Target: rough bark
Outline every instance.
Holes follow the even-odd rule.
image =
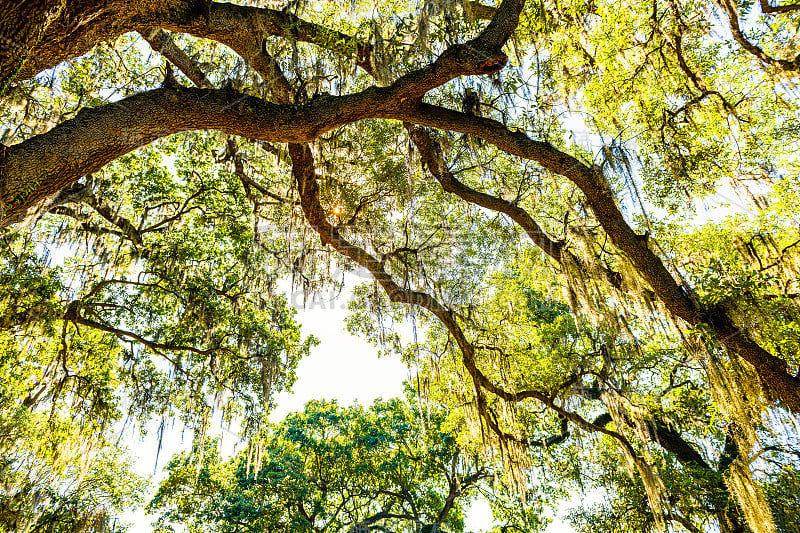
[[[85,53],[98,43],[115,39],[126,32],[137,31],[149,37],[155,27],[191,34],[197,37],[215,40],[230,47],[257,69],[263,39],[272,36],[290,38],[333,50],[346,57],[353,57],[359,66],[371,73],[370,58],[371,46],[342,33],[304,20],[289,13],[265,8],[199,0],[119,0],[111,1],[89,0],[40,0],[33,2],[16,3],[0,6],[0,87],[5,87],[10,81],[27,79],[42,71]]]
[[[485,72],[487,61],[504,63],[506,55],[496,52],[487,59],[486,46],[482,50],[464,45],[449,48],[440,59],[429,66],[407,74],[385,89],[373,87],[358,93],[339,97],[329,96],[320,97],[303,106],[271,103],[230,90],[196,89],[180,87],[163,87],[96,108],[85,108],[74,118],[59,125],[48,132],[7,148],[0,162],[1,200],[4,206],[3,220],[9,219],[82,177],[98,170],[110,161],[162,137],[189,130],[213,129],[240,136],[274,142],[309,142],[332,129],[367,118],[397,118],[421,94],[460,75]]]
[[[210,129],[271,142],[287,142],[304,215],[325,244],[369,270],[393,302],[422,306],[438,318],[456,341],[475,386],[479,410],[486,413],[485,391],[511,402],[534,398],[562,416],[561,434],[539,442],[546,447],[566,439],[566,421],[612,436],[635,454],[633,447],[621,434],[564,409],[550,396],[538,391],[509,392],[492,382],[477,366],[474,349],[451,311],[427,294],[398,286],[380,260],[344,239],[328,221],[320,202],[312,152],[306,143],[335,128],[368,118],[385,118],[465,133],[487,140],[508,153],[536,161],[545,168],[569,179],[583,192],[596,217],[616,247],[626,255],[670,312],[695,326],[707,323],[722,343],[754,365],[768,393],[800,413],[800,380],[788,374],[785,362],[765,351],[734,325],[723,309],[703,310],[676,281],[662,261],[626,222],[600,169],[585,164],[549,144],[533,140],[495,121],[420,103],[425,93],[459,76],[491,74],[507,63],[502,48],[517,26],[522,0],[505,0],[498,9],[472,6],[492,21],[480,35],[467,43],[451,46],[430,66],[408,73],[389,86],[340,97],[323,96],[301,106],[292,104],[289,87],[275,60],[266,53],[263,39],[272,35],[307,42],[351,58],[372,76],[371,47],[349,36],[275,10],[200,0],[138,0],[94,1],[38,0],[0,7],[0,96],[10,81],[24,79],[89,50],[97,42],[112,39],[128,31],[140,31],[201,88],[193,89],[170,85],[81,113],[50,131],[8,148],[0,146],[0,220],[5,224],[18,219],[28,209],[122,155],[154,140],[180,131]],[[275,104],[228,90],[210,90],[206,79],[159,28],[191,34],[225,43],[253,67],[271,87]],[[548,254],[559,262],[567,249],[547,235],[525,211],[511,203],[471,189],[450,175],[423,133],[414,137],[432,172],[445,189],[473,203],[507,214]],[[656,425],[657,436],[684,464],[711,469],[699,454],[676,433]],[[133,229],[129,222],[116,216],[102,203],[95,204],[95,210],[124,231]],[[64,317],[89,327],[108,328],[79,315],[76,307]]]
[[[699,307],[642,238],[626,222],[599,168],[587,165],[547,143],[531,140],[522,132],[513,132],[496,121],[419,103],[425,93],[459,76],[490,74],[504,67],[507,59],[501,49],[515,29],[524,3],[520,0],[504,0],[485,29],[476,39],[449,47],[433,64],[404,75],[391,85],[341,97],[323,96],[303,106],[269,103],[231,91],[164,87],[81,113],[48,132],[0,151],[0,211],[5,224],[46,198],[125,153],[161,137],[186,130],[211,129],[272,142],[305,143],[336,127],[368,118],[392,118],[426,126],[462,132],[487,140],[506,152],[535,161],[547,169],[568,178],[583,192],[595,215],[616,247],[629,259],[670,312],[694,326],[708,324],[721,342],[755,367],[768,393],[795,412],[800,412],[800,380],[788,373],[785,361],[768,353],[733,323],[723,309],[704,310]],[[277,65],[263,50],[263,36],[277,35],[305,41],[354,57],[365,70],[369,71],[368,48],[348,36],[273,10],[214,2],[167,0],[74,1],[43,0],[0,8],[0,31],[5,37],[0,46],[0,80],[21,79],[86,51],[94,44],[127,31],[158,27],[219,40],[234,49],[270,82]],[[555,248],[519,213],[513,213],[541,243],[555,253]],[[485,204],[488,199],[460,187],[459,192]],[[511,214],[514,206],[496,205]],[[447,186],[459,188],[452,180]]]
[[[451,46],[432,64],[404,75],[387,88],[371,88],[356,94],[337,97],[321,97],[302,107],[271,104],[227,90],[198,91],[179,87],[168,87],[144,93],[94,109],[85,109],[74,118],[48,132],[7,149],[0,159],[0,200],[3,220],[12,217],[85,175],[95,171],[121,155],[164,136],[187,130],[216,129],[227,133],[276,142],[308,142],[331,129],[366,118],[390,117],[431,90],[459,76],[489,74],[503,68],[508,58],[501,50],[516,25],[523,3],[519,0],[505,0],[488,26],[478,37],[465,43]],[[231,34],[224,22],[241,23],[235,16],[240,6],[224,4],[225,15],[213,16],[215,5],[206,5],[170,19],[180,21],[184,30],[194,29],[196,20],[217,21],[214,26],[222,38]],[[264,76],[279,76],[275,62],[260,48],[255,57],[244,49],[255,44],[252,35],[236,50],[246,58],[256,57],[260,62],[254,67]],[[272,16],[284,21],[285,13],[260,10]],[[278,30],[262,20],[265,30]],[[175,14],[163,8],[162,13]]]
[[[532,140],[521,132],[513,132],[495,120],[470,115],[422,103],[405,115],[408,122],[469,134],[483,139],[508,153],[535,161],[545,168],[570,180],[582,191],[595,216],[617,249],[624,253],[670,312],[693,326],[708,325],[721,344],[740,356],[755,368],[764,387],[773,398],[782,401],[792,412],[800,412],[800,379],[790,374],[784,360],[769,353],[752,340],[744,329],[736,327],[723,308],[705,310],[696,304],[686,289],[677,283],[660,258],[651,250],[646,241],[631,228],[620,211],[613,194],[598,167],[591,167],[545,142]]]
[[[343,33],[304,20],[290,13],[270,9],[219,2],[210,2],[205,10],[195,10],[191,16],[182,19],[162,20],[157,25],[163,28],[217,41],[231,48],[260,73],[266,71],[260,55],[262,48],[262,41],[269,36],[281,37],[315,45],[321,48],[336,51],[340,56],[353,58],[358,66],[372,74],[371,57],[371,46]]]
[[[27,79],[42,71],[88,52],[96,43],[112,40],[126,32],[137,31],[149,36],[157,28],[191,34],[197,37],[215,40],[233,49],[255,69],[264,72],[260,57],[264,39],[270,36],[281,37],[308,43],[333,51],[342,56],[354,59],[357,65],[373,76],[372,46],[344,33],[310,22],[290,13],[273,9],[204,0],[38,0],[0,7],[0,88],[10,81]],[[504,43],[517,24],[522,2],[516,0],[501,10],[475,2],[466,3],[468,15],[492,21],[483,35],[485,42]]]
[[[158,20],[182,20],[195,11],[202,11],[205,4],[199,0],[35,0],[23,2],[4,2],[0,8],[0,89],[5,88],[10,81],[30,78],[37,73],[85,53],[98,43],[114,39],[123,33],[157,25]]]
[[[741,29],[738,8],[734,0],[718,0],[719,4],[728,16],[730,29],[735,41],[746,51],[751,54],[764,64],[775,69],[790,72],[800,72],[800,54],[793,60],[788,60],[775,58],[766,53],[763,49],[749,40]],[[762,10],[766,13],[787,12],[800,8],[797,4],[791,5],[775,7],[770,6],[766,0],[761,0]]]

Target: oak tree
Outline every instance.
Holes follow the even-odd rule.
[[[21,305],[12,296],[2,322],[14,333],[30,326],[101,332],[164,356],[183,374],[182,352],[193,364],[182,386],[205,412],[207,378],[220,390],[235,382],[239,396],[260,382],[267,404],[269,383],[288,372],[305,345],[274,331],[293,331],[280,304],[260,301],[269,277],[290,274],[307,292],[342,281],[331,277],[332,260],[370,273],[375,285],[361,289],[354,327],[385,343],[384,319],[403,306],[438,334],[431,354],[411,348],[408,357],[458,357],[459,386],[450,391],[513,462],[547,438],[531,437],[525,413],[548,412],[562,424],[611,438],[644,484],[655,521],[678,520],[650,449],[659,434],[658,391],[646,386],[648,364],[662,375],[692,366],[691,381],[712,392],[704,410],[724,413],[741,457],[725,481],[749,527],[771,531],[770,512],[753,470],[766,414],[800,411],[797,347],[796,145],[798,140],[796,6],[731,2],[708,5],[679,1],[609,3],[504,1],[494,6],[475,2],[262,4],[206,1],[41,2],[1,6],[0,74],[5,132],[0,162],[2,221],[12,254],[37,253],[36,240],[86,235],[91,266],[80,269],[82,291],[77,299],[44,295]],[[548,316],[563,328],[548,335],[576,345],[562,358],[535,338],[512,347],[515,354],[537,353],[533,363],[506,357],[515,324],[529,311],[494,299],[493,272],[516,261],[516,254],[531,254],[524,267],[541,275],[540,300],[557,310],[567,305],[573,326],[558,312]],[[736,191],[755,205],[750,214],[695,228],[698,203]],[[614,427],[572,404],[593,377]],[[160,71],[147,48],[152,46],[166,61]],[[589,133],[580,138],[567,132],[575,126]]]

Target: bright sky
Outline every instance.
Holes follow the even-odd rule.
[[[303,304],[302,292],[288,293],[289,302],[298,308],[297,320],[302,324],[304,335],[312,334],[320,340],[320,344],[312,349],[311,354],[299,363],[297,370],[297,380],[291,393],[281,393],[276,396],[277,406],[269,418],[275,423],[291,412],[301,410],[308,401],[314,399],[336,399],[340,405],[349,405],[356,402],[367,407],[377,398],[385,399],[403,396],[403,383],[409,376],[409,369],[396,357],[378,357],[376,348],[361,338],[350,335],[345,326],[346,309],[351,287],[366,280],[367,276],[348,274],[346,278],[346,289],[336,298],[323,294]],[[708,205],[697,205],[697,217],[695,224],[719,220],[732,213],[753,210],[729,187],[723,187]],[[137,458],[136,469],[141,475],[153,476],[157,445],[156,424],[146,438],[140,441],[138,430],[126,432],[124,438]],[[188,432],[182,436],[177,430],[165,433],[152,490],[154,491],[163,476],[161,469],[174,454],[190,446],[192,435]],[[475,533],[490,528],[491,514],[487,501],[476,501],[468,512],[466,524],[467,530]],[[131,524],[130,533],[149,533],[154,517],[145,515],[142,511],[124,516],[123,520]],[[575,533],[570,525],[555,516],[546,533]],[[223,434],[223,453],[233,454],[237,439],[235,435]],[[563,515],[569,508],[581,505],[581,495],[575,495],[572,501],[566,503],[556,510],[556,514]],[[223,431],[217,426],[217,434]]]
[[[305,334],[312,334],[320,340],[320,344],[313,348],[310,355],[298,364],[297,379],[293,392],[276,395],[277,407],[269,418],[273,421],[279,421],[291,412],[301,410],[310,399],[337,399],[340,405],[349,405],[355,402],[365,406],[380,398],[386,399],[403,396],[403,383],[409,376],[409,369],[396,357],[378,357],[376,348],[361,338],[350,335],[345,326],[346,304],[350,293],[343,291],[339,298],[332,300],[323,297],[307,303],[306,309],[299,309],[297,317]],[[139,474],[149,476],[153,474],[157,445],[157,432],[153,428],[144,440],[140,440],[138,431],[127,432],[125,436],[133,454],[139,458],[134,465]],[[157,466],[159,470],[153,481],[153,492],[163,476],[161,469],[174,454],[190,446],[192,435],[187,431],[182,438],[178,431],[170,432],[166,430]],[[467,530],[475,533],[490,528],[491,514],[487,501],[477,501],[470,510],[466,519]],[[131,524],[130,533],[150,533],[153,518],[141,511],[123,516],[124,521]],[[557,519],[548,529],[547,533],[571,533],[575,530]],[[223,434],[223,453],[232,453],[235,436]],[[289,302],[302,305],[302,295],[290,294]]]
[[[377,398],[389,398],[403,396],[403,383],[409,376],[409,369],[396,358],[377,356],[377,349],[362,339],[348,334],[344,322],[348,292],[344,292],[338,299],[330,300],[322,298],[309,302],[305,309],[300,309],[297,318],[302,325],[305,334],[312,334],[322,342],[311,351],[310,356],[300,362],[297,371],[297,380],[292,393],[282,393],[277,396],[277,407],[270,417],[271,421],[279,421],[288,413],[300,410],[310,399],[337,399],[340,405],[347,405],[357,402],[362,405],[369,405]],[[129,428],[123,437],[136,458],[135,469],[141,475],[152,476],[156,462],[157,432],[154,426],[145,439],[140,439],[138,429]],[[158,460],[158,469],[152,487],[153,492],[163,476],[161,469],[174,454],[190,446],[192,434],[166,430]],[[734,210],[743,208],[740,197],[728,188],[720,192],[715,199],[724,203],[698,207],[699,214],[695,223],[718,219]],[[467,514],[467,530],[477,532],[490,527],[491,515],[486,501],[477,501]],[[577,142],[598,148],[600,139],[588,134],[581,115],[570,112],[566,127],[580,133]],[[141,511],[124,515],[123,520],[131,524],[130,533],[150,533],[153,518]],[[556,518],[546,533],[575,533],[569,525]],[[236,436],[223,434],[223,452],[233,453]],[[568,507],[581,504],[577,494],[574,500],[557,511],[561,515]],[[302,296],[290,295],[290,301],[302,304]],[[144,56],[150,52],[142,42]],[[353,277],[351,286],[361,280]]]

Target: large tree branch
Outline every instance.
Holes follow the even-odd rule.
[[[265,8],[202,0],[75,0],[68,2],[44,0],[32,6],[21,2],[0,6],[0,95],[10,81],[28,79],[36,74],[87,52],[97,43],[112,40],[126,32],[139,31],[149,40],[155,27],[185,33],[198,37],[215,40],[230,47],[259,72],[265,71],[260,55],[265,37],[275,36],[312,44],[352,59],[370,75],[375,75],[371,45],[345,33],[310,22],[287,12]],[[497,10],[472,1],[467,5],[476,18],[492,18],[491,22],[474,45],[479,46],[485,44],[502,47],[516,27],[525,0],[506,0]]]
[[[459,131],[486,139],[507,152],[536,161],[549,170],[567,177],[583,192],[596,217],[617,248],[624,252],[669,311],[693,325],[710,324],[722,343],[736,352],[755,367],[767,389],[795,412],[800,411],[800,380],[786,372],[786,362],[761,349],[747,334],[736,327],[722,308],[705,311],[697,306],[646,243],[625,221],[599,167],[589,166],[545,143],[531,140],[521,132],[512,132],[498,122],[423,104],[412,109],[412,103],[430,90],[456,77],[494,72],[505,64],[506,56],[500,50],[517,24],[523,0],[503,0],[486,29],[474,40],[450,47],[431,65],[407,74],[385,89],[372,88],[354,95],[320,98],[303,107],[271,104],[229,91],[165,88],[144,93],[113,104],[86,111],[49,132],[4,150],[0,160],[0,199],[4,221],[18,215],[27,208],[127,152],[163,136],[188,129],[213,129],[268,141],[307,142],[336,127],[367,118],[396,118],[428,126]],[[66,53],[64,47],[54,45],[54,35],[65,31],[83,46],[102,33],[91,33],[90,28],[105,28],[105,35],[124,30],[133,19],[145,27],[157,25],[191,33],[193,29],[224,39],[224,23],[231,24],[239,7],[205,2],[139,1],[135,9],[124,1],[101,3],[85,0],[70,3],[68,9],[51,13],[53,19],[36,35],[24,43],[30,53],[32,45],[54,48],[51,58]],[[292,19],[293,37],[320,45],[330,44],[321,27],[306,27]],[[263,10],[258,14],[268,19],[261,24],[262,33],[286,32],[285,14]],[[0,63],[7,59],[17,66],[12,74],[3,63],[0,76],[25,76],[26,67],[4,41],[0,54]],[[4,10],[2,20],[25,24],[22,10]],[[36,61],[47,63],[46,54],[36,54]],[[119,22],[120,14],[130,12],[135,15]],[[218,25],[209,30],[206,23],[215,19]],[[216,9],[228,15],[212,16]],[[254,41],[251,34],[248,38],[250,48]]]
[[[210,2],[206,11],[195,11],[192,16],[181,19],[163,20],[157,25],[163,28],[217,41],[231,48],[260,73],[267,70],[259,57],[266,37],[275,36],[297,41],[309,43],[334,52],[344,57],[353,58],[358,66],[372,75],[372,46],[354,37],[321,25],[309,22],[293,14],[266,8],[239,5],[225,2]]]
[[[67,203],[78,202],[84,198],[92,194],[91,177],[90,175],[85,184],[75,182],[61,190],[56,194],[46,198],[23,211],[19,211],[14,215],[3,221],[2,227],[23,222],[27,220],[34,220],[42,215]],[[0,177],[2,174],[2,168],[0,168]],[[2,156],[0,156],[0,163],[2,160]]]
[[[739,355],[756,369],[768,395],[781,401],[794,412],[800,412],[800,379],[788,373],[786,361],[769,353],[750,338],[746,331],[736,326],[723,308],[703,309],[697,306],[686,290],[678,284],[660,259],[650,248],[647,242],[631,228],[620,211],[613,194],[599,167],[587,165],[546,142],[532,140],[522,132],[511,131],[498,121],[466,114],[427,104],[421,104],[404,114],[408,121],[423,125],[465,133],[484,139],[510,154],[536,161],[545,168],[570,180],[582,191],[595,216],[616,247],[623,252],[670,312],[693,326],[704,324],[710,326],[720,343]]]
[[[538,391],[509,392],[492,382],[477,366],[474,347],[469,341],[452,313],[434,298],[426,293],[400,287],[385,269],[383,263],[360,247],[348,242],[329,221],[318,197],[319,191],[312,152],[307,145],[289,144],[293,175],[298,187],[302,209],[309,224],[320,236],[323,245],[329,245],[337,251],[368,270],[392,302],[415,305],[426,309],[436,317],[454,338],[462,354],[462,362],[473,380],[479,412],[498,435],[505,435],[491,418],[483,391],[488,391],[506,401],[516,402],[531,398],[539,401],[563,417],[587,429],[600,432],[618,440],[631,454],[636,455],[634,448],[624,436],[615,431],[592,424],[576,413],[564,409],[552,398]]]
[[[659,298],[669,306],[671,311],[685,320],[692,322],[698,319],[700,312],[681,286],[677,284],[660,259],[650,250],[645,240],[628,225],[617,205],[614,196],[599,167],[587,165],[573,156],[559,150],[547,142],[531,140],[524,132],[510,130],[500,122],[489,118],[479,117],[427,104],[422,104],[405,114],[412,121],[421,125],[465,133],[484,139],[507,153],[535,161],[545,168],[570,180],[583,192],[596,217],[616,246],[625,253]]]
[[[414,106],[407,95],[415,93],[419,85],[435,87],[462,73],[482,73],[482,55],[473,56],[470,49],[457,46],[466,56],[459,59],[459,52],[447,52],[430,66],[411,73],[386,88],[371,88],[353,95],[338,97],[321,97],[304,106],[277,105],[230,91],[177,88],[159,89],[84,112],[47,133],[8,148],[1,164],[3,183],[4,218],[9,218],[123,154],[163,136],[189,129],[217,129],[228,133],[270,141],[307,142],[336,127],[371,117],[395,118],[424,125],[466,133],[485,139],[508,153],[536,161],[544,167],[569,179],[583,192],[596,217],[616,247],[626,255],[670,312],[694,326],[705,323],[711,326],[720,341],[754,366],[767,390],[795,412],[800,411],[800,380],[788,373],[785,361],[768,353],[734,325],[722,308],[701,310],[671,275],[661,260],[626,222],[600,169],[590,166],[544,142],[531,140],[523,132],[512,132],[499,122],[424,104]]]
[[[291,14],[270,9],[201,0],[76,0],[65,3],[54,0],[45,0],[32,6],[18,3],[0,6],[0,81],[22,80],[87,52],[99,42],[112,40],[125,32],[138,31],[148,35],[153,27],[188,33],[198,37],[216,40],[232,48],[248,62],[258,53],[263,39],[270,36],[279,36],[310,43],[333,50],[343,55],[356,58],[358,64],[368,70],[370,47],[345,34],[304,20]]]
[[[562,241],[557,241],[550,237],[536,222],[527,211],[515,204],[494,196],[477,191],[467,186],[451,174],[442,156],[442,152],[439,145],[425,128],[412,126],[408,124],[407,129],[421,156],[423,163],[445,190],[458,196],[466,201],[506,215],[519,225],[526,233],[534,244],[560,264],[567,258],[588,275],[588,270],[581,259],[573,254]],[[603,278],[613,286],[623,290],[622,278],[620,274],[604,267],[601,274]]]
[[[749,40],[744,34],[740,26],[740,21],[738,13],[738,8],[734,0],[718,0],[719,4],[726,13],[729,19],[729,26],[735,41],[746,51],[754,56],[766,65],[785,71],[794,72],[800,72],[800,54],[793,60],[776,59],[768,54],[760,47]],[[785,6],[787,11],[797,8],[799,6]],[[762,9],[768,5],[765,0],[762,0]],[[774,8],[777,10],[781,8]]]
[[[156,25],[155,20],[170,19],[181,20],[194,11],[203,10],[204,0],[69,0],[40,0],[36,2],[3,2],[0,6],[0,96],[10,81],[27,79],[44,70],[52,68],[67,60],[84,54],[98,43],[112,40],[126,32],[141,30]]]
[[[230,91],[195,91],[178,87],[164,87],[97,108],[84,110],[74,118],[46,133],[4,150],[0,157],[0,202],[3,220],[16,216],[38,201],[54,194],[83,175],[93,172],[121,155],[161,137],[184,130],[209,129],[270,141],[307,142],[336,127],[366,118],[384,116],[457,76],[493,73],[504,66],[508,57],[500,50],[517,24],[525,0],[504,0],[489,25],[475,40],[449,47],[438,59],[426,67],[410,72],[385,89],[371,88],[353,95],[321,98],[302,108],[288,107],[287,84],[274,59],[264,50],[262,40],[253,37],[285,27],[286,14],[262,9],[255,14],[268,18],[257,23],[260,34],[237,17],[241,7],[230,4],[195,5],[193,9],[177,16],[174,8],[158,11],[165,19],[180,21],[174,28],[189,31],[203,26],[202,21],[218,21],[208,35],[228,40],[237,52],[250,61],[266,80],[278,82],[276,90],[285,106],[279,107]],[[90,2],[72,8],[83,8],[87,24],[107,11]],[[295,20],[290,20],[298,33],[312,40],[312,29]],[[347,37],[328,34],[315,36],[317,44]]]
[[[498,47],[504,46],[518,26],[520,16],[524,7],[525,0],[503,0],[497,9],[488,25],[476,40],[485,42]]]
[[[0,157],[0,177],[4,219],[13,216],[71,183],[81,176],[93,172],[122,155],[162,137],[185,130],[213,129],[236,135],[276,142],[307,142],[332,129],[367,118],[394,117],[427,92],[459,76],[486,74],[495,71],[505,65],[506,55],[482,35],[469,43],[450,46],[434,63],[403,76],[386,88],[373,87],[352,95],[320,97],[303,106],[273,104],[229,90],[191,89],[180,87],[166,87],[142,93],[120,101],[80,112],[76,117],[43,134],[6,149],[4,157]],[[512,5],[517,0],[505,0]],[[498,10],[498,18],[504,11]]]

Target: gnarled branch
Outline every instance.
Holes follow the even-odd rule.
[[[495,120],[466,114],[427,104],[420,104],[405,115],[410,122],[464,133],[484,139],[510,154],[536,161],[545,168],[570,180],[582,191],[595,216],[616,247],[624,253],[670,312],[693,326],[704,324],[709,325],[721,344],[739,355],[754,367],[769,394],[781,401],[793,412],[800,412],[800,379],[788,373],[786,361],[769,353],[750,338],[746,331],[737,327],[722,307],[703,309],[697,305],[686,290],[677,283],[662,261],[628,224],[621,212],[600,168],[588,165],[545,142],[532,140],[520,131],[514,132]]]

